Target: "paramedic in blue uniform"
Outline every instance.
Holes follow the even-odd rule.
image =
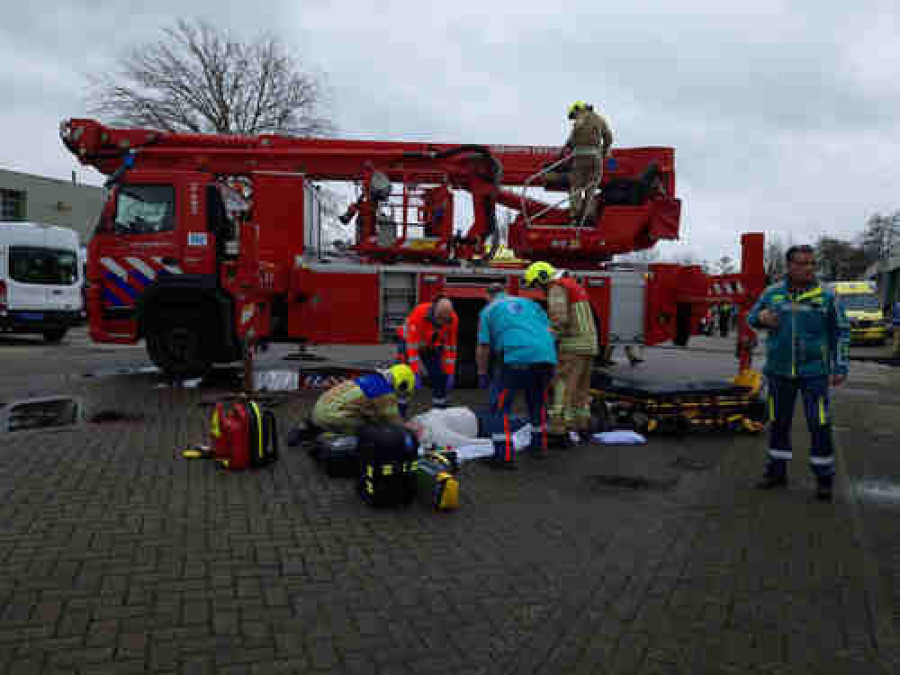
[[[547,409],[549,390],[557,357],[548,317],[538,304],[526,298],[502,295],[483,310],[479,318],[476,358],[480,388],[487,388],[490,383],[488,368],[491,351],[502,356],[498,389],[491,402],[491,435],[495,452],[490,463],[493,468],[515,469],[515,454],[510,427],[510,416],[517,391],[524,392],[534,434],[532,444],[536,456],[544,457],[547,446]]]
[[[842,306],[833,293],[819,284],[815,276],[815,258],[812,246],[791,246],[786,254],[788,271],[786,279],[767,288],[748,314],[748,323],[754,329],[767,331],[765,373],[768,387],[767,401],[770,423],[770,433],[767,464],[763,478],[758,484],[759,488],[768,489],[787,486],[787,463],[792,457],[791,430],[796,397],[801,394],[808,428],[811,435],[810,465],[817,482],[815,497],[822,501],[831,501],[835,467],[829,386],[840,386],[846,379],[849,367],[849,325]]]
[[[489,402],[494,400],[499,393],[500,387],[500,378],[502,367],[502,355],[491,349],[488,369],[490,377],[489,392]],[[488,311],[493,302],[505,296],[505,288],[500,282],[494,282],[489,285],[487,289],[487,303],[479,314],[479,323],[483,314]]]

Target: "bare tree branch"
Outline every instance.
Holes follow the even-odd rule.
[[[89,110],[115,124],[142,126],[168,131],[254,135],[272,133],[300,136],[321,136],[333,133],[334,127],[327,115],[327,94],[323,75],[308,71],[300,59],[274,35],[264,34],[249,42],[242,42],[207,22],[179,20],[174,26],[166,28],[158,41],[134,49],[123,56],[116,73],[89,77]]]

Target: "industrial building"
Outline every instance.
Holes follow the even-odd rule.
[[[99,187],[24,173],[0,169],[0,221],[27,221],[71,228],[77,232],[81,244],[86,244],[102,208],[105,191]]]
[[[883,260],[880,267],[880,290],[882,295],[883,305],[890,311],[893,307],[895,303],[900,302],[900,246],[894,246],[888,253]]]

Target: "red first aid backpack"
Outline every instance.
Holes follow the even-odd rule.
[[[210,432],[210,447],[216,460],[222,466],[230,470],[243,470],[249,468],[258,468],[277,461],[279,452],[276,418],[271,411],[261,409],[255,401],[233,402],[235,403],[218,402],[212,416]]]

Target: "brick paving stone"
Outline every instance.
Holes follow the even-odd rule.
[[[81,668],[77,671],[79,675],[139,675],[147,672],[146,665],[143,661],[116,661],[111,663],[106,663],[99,665],[92,665]]]
[[[14,661],[10,664],[6,672],[10,675],[41,675],[45,672],[45,666],[41,659],[37,658],[29,658]]]
[[[462,471],[464,508],[446,518],[418,508],[372,511],[357,500],[351,482],[326,480],[301,449],[285,449],[282,461],[263,471],[228,475],[208,463],[177,460],[173,449],[201,440],[208,410],[197,407],[201,391],[150,390],[125,380],[96,381],[78,388],[92,398],[145,411],[145,422],[52,433],[25,432],[41,439],[42,455],[24,455],[16,436],[0,437],[0,453],[8,475],[0,480],[5,499],[0,507],[0,651],[6,670],[54,667],[97,672],[264,672],[506,672],[510,673],[673,672],[867,672],[879,660],[890,671],[895,599],[886,578],[900,589],[900,543],[890,528],[892,514],[860,501],[872,539],[860,543],[841,490],[836,504],[813,511],[804,457],[794,463],[795,486],[781,494],[759,494],[748,487],[761,469],[763,436],[699,436],[687,443],[655,438],[643,448],[579,448],[538,463],[523,459],[516,475],[498,475],[471,464]],[[628,470],[652,476],[682,476],[670,492],[598,490],[586,476]],[[304,395],[278,408],[280,420],[298,419],[314,399]],[[682,471],[669,467],[675,454],[712,462],[709,471]],[[858,476],[868,461],[841,442],[841,453]],[[868,427],[877,425],[868,411],[853,411]],[[818,645],[835,644],[830,657]]]

